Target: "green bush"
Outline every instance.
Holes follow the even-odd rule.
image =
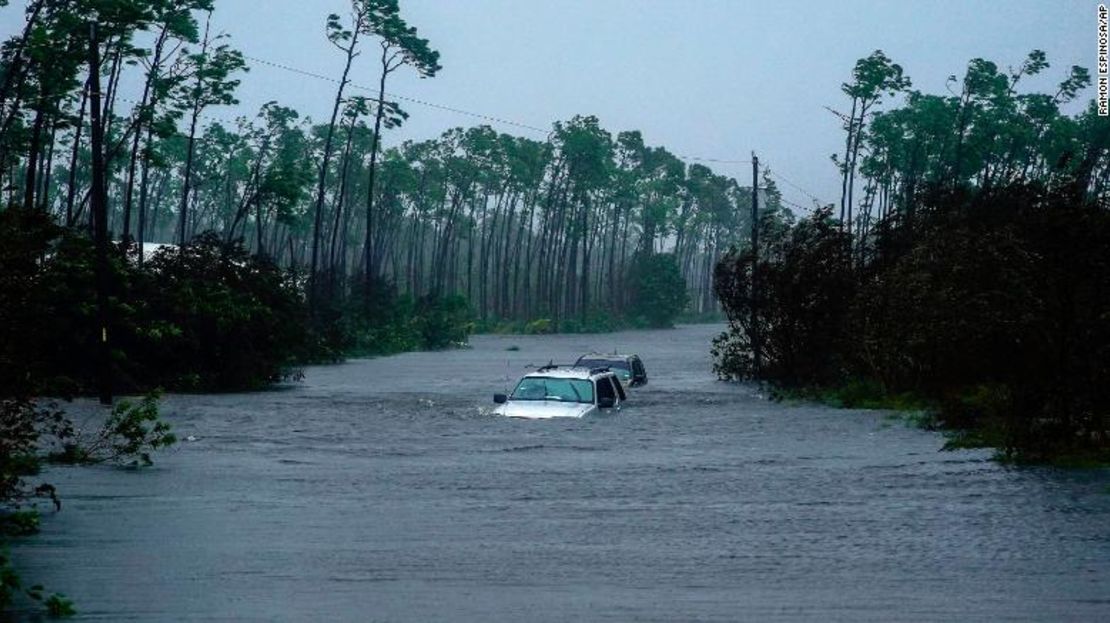
[[[40,513],[34,509],[28,510],[18,510],[12,511],[0,510],[0,541],[5,537],[31,536],[38,533],[40,528]]]
[[[165,247],[141,265],[120,246],[110,251],[109,334],[116,392],[141,392],[160,387],[172,390],[231,390],[257,388],[289,374],[307,339],[305,306],[296,281],[267,259],[249,255],[240,244],[226,242],[213,234],[203,234],[182,248]],[[17,396],[28,392],[63,396],[94,391],[101,365],[96,355],[101,334],[97,314],[93,247],[83,233],[57,227],[46,217],[14,208],[0,212],[0,253],[5,269],[0,276],[0,395]]]
[[[57,592],[44,598],[44,588],[40,584],[24,588],[22,580],[11,564],[10,556],[6,548],[0,545],[0,613],[6,612],[13,604],[15,596],[21,592],[31,600],[41,603],[49,616],[57,618],[67,618],[77,613],[72,601]]]
[[[893,402],[935,404],[937,421],[948,428],[965,431],[950,438],[949,447],[994,445],[1006,460],[1049,460],[1066,455],[1084,460],[1110,455],[1110,258],[1110,210],[1084,198],[1083,190],[1065,184],[1053,189],[1021,184],[986,190],[935,189],[922,195],[913,207],[914,221],[879,229],[866,262],[847,253],[847,236],[826,210],[800,222],[782,236],[769,235],[758,260],[756,297],[763,357],[759,377],[784,385],[824,387],[827,400],[848,406],[884,406]],[[715,366],[722,377],[752,377],[751,255],[733,252],[718,263],[715,286],[730,320],[730,330],[714,343]]]
[[[848,239],[827,209],[823,209],[789,229],[776,228],[769,220],[763,223],[758,262],[755,267],[758,290],[752,288],[753,257],[751,251],[733,249],[717,263],[714,278],[715,290],[729,318],[730,329],[713,341],[714,370],[723,378],[752,378],[758,374],[754,368],[753,343],[759,342],[762,361],[758,377],[788,385],[834,385],[842,381],[848,314],[856,286],[848,262]],[[753,304],[756,311],[756,325],[752,325]]]
[[[429,350],[436,350],[465,345],[472,330],[471,319],[471,311],[465,298],[458,295],[443,297],[426,297],[417,302],[417,320],[420,332],[421,348]]]
[[[665,328],[672,326],[674,321],[685,308],[688,302],[687,285],[674,254],[646,254],[641,252],[632,258],[628,279],[632,304],[630,317],[642,319],[649,327]]]
[[[528,322],[524,327],[524,333],[532,335],[553,333],[553,324],[551,320],[547,318],[541,318]]]
[[[136,403],[124,399],[115,404],[104,424],[97,430],[90,432],[76,430],[67,438],[59,440],[60,449],[52,454],[50,458],[58,462],[73,464],[87,464],[128,461],[137,466],[148,466],[152,464],[150,452],[176,444],[176,437],[171,431],[170,425],[160,419],[158,408],[158,394],[150,394]]]
[[[551,318],[541,318],[530,321],[500,320],[489,319],[474,323],[474,332],[479,333],[506,334],[528,334],[535,335],[559,333],[601,333],[615,331],[637,324],[605,310],[593,309],[583,317],[561,319],[557,325]],[[646,327],[646,320],[642,323]]]
[[[468,302],[461,296],[413,298],[409,295],[398,295],[393,285],[383,280],[376,280],[367,294],[363,278],[355,277],[349,295],[340,294],[322,302],[313,322],[312,337],[313,346],[303,357],[310,361],[334,361],[348,355],[371,356],[418,350],[435,350],[464,345],[475,328]]]
[[[307,315],[295,276],[283,271],[265,257],[251,255],[239,243],[225,243],[215,234],[202,234],[183,247],[161,249],[146,263],[132,291],[137,305],[134,331],[123,335],[134,335],[134,342],[120,345],[141,371],[129,368],[129,373],[140,381],[139,386],[215,391],[257,388],[290,375],[307,338]]]
[[[43,604],[46,609],[49,616],[57,618],[66,618],[75,615],[77,611],[72,601],[63,594],[59,593],[54,593],[44,600]]]
[[[52,449],[54,458],[60,456],[71,462],[94,463],[110,461],[146,465],[151,463],[150,452],[174,443],[175,439],[168,424],[158,419],[157,396],[149,396],[135,405],[123,400],[113,410],[104,424],[90,431],[84,431],[74,425],[65,414],[54,405],[41,403],[25,398],[7,398],[0,401],[0,612],[5,611],[20,592],[43,605],[49,615],[64,618],[75,613],[72,601],[57,593],[44,598],[43,588],[37,585],[25,588],[19,575],[11,565],[4,544],[8,538],[35,534],[39,529],[39,512],[35,507],[23,508],[37,499],[48,499],[57,511],[62,508],[55,489],[50,483],[28,481],[28,477],[37,474],[43,456]]]

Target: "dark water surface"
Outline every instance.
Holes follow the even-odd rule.
[[[180,435],[197,437],[157,456],[152,469],[58,468],[48,474],[64,496],[64,511],[44,517],[42,534],[18,543],[12,552],[25,577],[73,597],[82,620],[609,621],[862,620],[1110,620],[1110,473],[1001,467],[983,451],[939,452],[943,439],[872,412],[766,402],[749,386],[716,382],[710,372],[709,341],[721,326],[690,326],[671,331],[645,331],[593,336],[476,336],[471,350],[411,354],[308,369],[304,382],[280,391],[232,395],[170,396],[163,410]],[[492,394],[520,375],[524,363],[569,360],[586,350],[617,348],[642,354],[652,379],[618,415],[573,421],[515,421],[488,416]]]

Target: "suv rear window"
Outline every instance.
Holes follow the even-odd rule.
[[[632,366],[634,373],[638,376],[647,376],[642,363],[638,358],[634,358],[632,362]]]
[[[621,360],[581,359],[578,363],[579,366],[592,368],[603,367],[608,367],[623,380],[627,380],[632,378],[633,372],[627,361]]]

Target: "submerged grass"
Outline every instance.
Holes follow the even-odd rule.
[[[879,384],[867,381],[856,380],[838,386],[776,387],[772,389],[772,398],[776,400],[799,400],[816,402],[836,408],[889,410],[906,413],[930,412],[936,406],[922,397],[911,392],[891,393],[884,391]]]
[[[608,333],[625,330],[671,328],[672,324],[661,326],[654,324],[646,317],[622,315],[600,310],[596,310],[581,316],[570,318],[556,319],[549,317],[541,317],[530,320],[515,320],[491,318],[475,320],[470,326],[475,334],[513,335],[584,334]],[[713,323],[722,321],[723,317],[719,314],[683,315],[676,318],[675,322],[686,324]]]
[[[941,432],[946,440],[941,450],[947,451],[981,449],[994,449],[993,460],[1006,465],[1025,466],[1041,465],[1069,469],[1091,469],[1110,468],[1110,450],[1062,450],[1049,455],[1030,455],[1004,450],[1008,447],[1004,425],[993,419],[980,420],[980,426],[972,428],[954,425],[945,419],[943,405],[912,392],[886,392],[879,383],[863,380],[853,380],[838,386],[773,387],[770,395],[773,400],[789,402],[814,402],[835,408],[881,410],[887,411],[880,425],[884,429],[897,421],[918,429]]]
[[[1044,458],[1032,458],[1020,455],[1008,455],[1000,451],[995,454],[994,459],[1003,464],[1017,466],[1048,466],[1063,469],[1088,470],[1097,469],[1110,469],[1110,452],[1088,451],[1089,452],[1076,451],[1063,453]],[[1110,494],[1110,485],[1105,491]]]

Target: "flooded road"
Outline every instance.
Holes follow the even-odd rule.
[[[162,410],[180,437],[197,437],[157,456],[152,469],[60,468],[48,473],[65,500],[63,512],[44,516],[42,534],[15,544],[13,553],[24,577],[72,597],[83,620],[124,621],[201,620],[487,621],[984,620],[1106,620],[1110,613],[1110,473],[1006,468],[987,461],[987,451],[938,452],[944,439],[872,412],[770,403],[749,386],[716,382],[710,371],[709,341],[722,327],[699,325],[676,329],[587,336],[477,336],[470,350],[410,354],[307,369],[305,381],[280,391],[232,395],[170,396]],[[652,379],[619,414],[577,421],[517,421],[488,416],[493,394],[512,386],[525,364],[567,361],[591,349],[640,352]]]

